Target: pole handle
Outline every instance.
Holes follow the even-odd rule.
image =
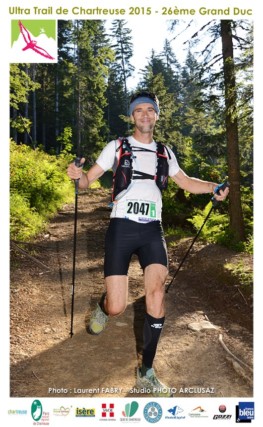
[[[81,157],[76,157],[74,161],[75,165],[78,167],[84,166],[81,164]]]
[[[81,163],[81,157],[76,157],[74,161],[75,165],[78,167],[79,167],[83,168],[84,164],[85,163]],[[79,180],[80,179],[75,179],[75,194],[78,194]]]
[[[219,196],[220,194],[220,190],[225,190],[225,188],[230,187],[230,185],[228,181],[227,180],[222,183],[217,185],[218,186],[214,189],[214,193],[218,194]],[[218,201],[216,200],[214,196],[211,199],[212,202],[214,207],[218,205]]]

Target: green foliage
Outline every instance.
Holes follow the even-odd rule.
[[[12,129],[16,129],[19,133],[23,133],[25,132],[29,133],[32,123],[30,120],[21,116],[19,116],[15,118],[10,120],[10,124]]]
[[[213,209],[208,219],[201,232],[200,237],[202,237],[208,242],[220,244],[224,246],[239,252],[253,253],[253,241],[252,234],[249,234],[247,240],[244,242],[236,242],[233,236],[233,234],[229,226],[229,217],[228,213],[222,213],[221,210],[224,206],[220,207],[219,205],[218,209]],[[193,217],[188,219],[189,222],[193,224],[196,230],[200,229],[211,207],[211,201],[203,211],[197,209]]]
[[[162,214],[163,222],[165,227],[173,227],[177,229],[179,227],[187,227],[187,219],[191,214],[192,209],[187,198],[182,190],[179,190],[175,183],[171,180],[169,180],[169,184],[167,189],[163,193],[162,197],[163,203],[163,210]]]
[[[252,255],[254,251],[254,242],[253,235],[249,234],[247,239],[245,243],[244,244],[244,251],[247,253]]]
[[[47,219],[57,212],[57,210],[62,204],[71,200],[73,196],[72,185],[65,172],[68,162],[68,158],[57,158],[44,153],[38,150],[33,150],[29,147],[24,145],[19,146],[11,141],[10,152],[10,188],[11,210],[10,214],[11,232],[11,238],[15,239],[22,238],[27,239],[31,236],[34,236],[44,225]]]
[[[211,207],[211,201],[206,206],[204,210],[199,207],[207,199],[208,195],[193,195],[182,191],[172,182],[170,182],[167,190],[163,192],[163,223],[168,234],[174,234],[182,236],[191,233],[197,233],[203,224],[206,217]],[[246,233],[247,237],[244,242],[236,242],[229,226],[229,215],[227,209],[227,201],[219,204],[217,208],[213,209],[201,232],[200,237],[209,242],[219,244],[239,252],[245,252],[253,255],[253,229],[252,206],[252,193],[244,187],[242,195],[242,204],[245,217]],[[189,230],[189,224],[191,224],[191,228]]]
[[[15,110],[19,110],[20,104],[28,102],[28,97],[31,92],[39,88],[40,84],[33,81],[29,75],[30,65],[10,64],[10,106],[14,108]]]
[[[58,22],[58,64],[10,64],[10,98],[11,134],[17,143],[27,144],[30,138],[32,146],[40,147],[35,153],[23,152],[29,166],[20,159],[24,148],[13,154],[20,166],[11,165],[11,195],[20,194],[33,212],[44,214],[55,212],[59,189],[65,187],[60,181],[59,171],[64,171],[76,152],[83,154],[89,164],[93,163],[106,141],[131,133],[132,127],[127,118],[128,79],[133,73],[133,48],[131,32],[124,20],[112,22],[112,27],[107,30],[104,20],[64,20]],[[137,89],[148,89],[156,92],[160,101],[161,113],[155,129],[154,138],[171,146],[182,169],[190,176],[220,183],[232,169],[229,162],[233,156],[227,148],[225,117],[225,88],[222,69],[223,64],[221,54],[217,55],[214,49],[220,38],[220,20],[212,20],[209,24],[201,28],[188,40],[189,51],[184,64],[179,64],[169,42],[165,39],[162,52],[158,53],[153,50],[146,66],[140,70],[141,78]],[[233,42],[241,48],[236,50],[235,64],[236,68],[237,112],[240,167],[242,190],[242,215],[236,213],[236,219],[244,216],[247,240],[239,246],[252,251],[253,221],[252,217],[253,141],[253,24],[245,20],[232,21]],[[193,214],[201,217],[193,220],[200,224],[205,215],[200,211],[209,199],[208,195],[189,195],[171,183],[163,198],[163,220],[165,226],[174,226],[194,231],[194,223],[186,220]],[[214,211],[203,233],[229,246],[233,244],[233,238],[224,219],[220,233],[215,224],[223,218],[217,218],[213,223]],[[61,161],[54,156],[42,157],[41,146],[44,151],[60,155]],[[205,33],[208,37],[207,46],[199,47]]]
[[[10,200],[10,234],[12,239],[24,241],[28,241],[31,237],[36,235],[44,229],[45,223],[42,217],[35,210],[35,209],[30,207],[29,201],[19,194],[11,191]]]
[[[109,69],[108,65],[113,60],[114,56],[112,51],[106,38],[103,21],[97,20],[85,20],[81,21],[74,21],[73,31],[72,35],[77,47],[75,51],[76,59],[76,67],[74,79],[76,88],[75,97],[72,101],[75,106],[77,115],[76,120],[76,134],[74,137],[82,151],[84,157],[93,159],[94,160],[102,147],[102,143],[107,133],[107,126],[104,120],[104,109],[107,103],[106,97],[107,83]]]
[[[63,130],[60,135],[57,136],[57,141],[60,146],[59,153],[60,151],[60,156],[64,157],[66,154],[66,156],[72,152],[73,146],[72,141],[71,143],[72,133],[72,128],[68,126],[66,126]]]
[[[217,236],[217,242],[236,251],[241,252],[245,252],[253,255],[253,193],[249,187],[241,186],[241,198],[242,208],[244,216],[245,232],[245,241],[236,241],[234,233],[229,226],[226,229],[224,234]]]
[[[231,273],[234,277],[238,279],[239,284],[244,288],[251,288],[253,284],[253,271],[252,271],[250,263],[246,263],[242,260],[241,260],[237,263],[227,263],[223,266],[226,270],[231,271]]]
[[[218,243],[222,239],[226,232],[229,225],[229,218],[227,214],[221,213],[218,209],[213,209],[209,217],[202,230],[201,235],[209,242]],[[196,230],[200,229],[212,206],[212,202],[209,202],[203,211],[197,210],[193,217],[188,219],[189,222],[193,224]]]
[[[192,237],[192,233],[186,231],[185,228],[178,226],[175,228],[171,226],[165,226],[164,228],[167,246],[172,247],[177,246],[177,239],[185,238],[188,237]]]
[[[94,181],[92,184],[91,184],[89,188],[93,189],[97,189],[101,188],[101,184],[99,180]]]

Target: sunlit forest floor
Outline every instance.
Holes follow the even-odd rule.
[[[91,312],[104,289],[103,272],[104,237],[110,214],[108,206],[110,195],[107,190],[95,189],[79,193],[78,200],[77,243],[73,331],[70,337],[71,322],[74,204],[65,206],[49,225],[48,232],[42,235],[31,245],[21,245],[33,258],[11,250],[10,299],[10,381],[11,397],[59,397],[102,397],[145,396],[135,387],[135,370],[140,360],[144,314],[143,275],[136,258],[132,259],[129,274],[129,303],[126,311],[120,316],[111,319],[105,331],[99,336],[92,336],[87,333],[86,326]],[[161,381],[173,390],[175,397],[253,397],[253,300],[241,292],[238,284],[224,268],[226,262],[240,262],[252,265],[252,257],[234,252],[220,246],[208,244],[198,241],[183,266],[166,296],[166,320],[155,361],[155,369]],[[192,239],[174,239],[170,235],[167,239],[170,267],[169,283]]]

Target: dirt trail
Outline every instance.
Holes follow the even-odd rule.
[[[79,198],[74,316],[74,336],[70,338],[74,204],[65,206],[50,224],[48,232],[34,243],[34,256],[47,266],[48,270],[14,250],[11,253],[10,329],[10,374],[11,396],[18,397],[86,397],[106,397],[145,396],[135,390],[135,369],[137,365],[141,346],[141,334],[144,315],[143,277],[136,258],[132,260],[130,271],[129,304],[125,313],[119,317],[111,319],[105,332],[98,337],[87,334],[85,325],[90,313],[103,290],[103,268],[104,236],[110,213],[108,208],[109,194],[107,190],[97,189],[80,193]],[[253,349],[252,320],[252,302],[246,299],[235,284],[230,287],[228,274],[222,268],[224,260],[235,262],[237,255],[226,249],[215,245],[205,245],[197,242],[166,297],[166,320],[155,362],[155,369],[161,380],[174,390],[174,395],[181,397],[253,397],[252,372]],[[168,242],[171,276],[189,246],[191,239],[174,240],[169,237]],[[197,332],[190,329],[189,324],[208,319],[216,328]],[[225,346],[242,362],[238,364],[218,340],[221,333]],[[243,256],[243,262],[252,263],[252,258]],[[23,249],[30,250],[24,244]]]

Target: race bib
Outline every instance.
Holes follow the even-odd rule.
[[[132,216],[136,215],[140,221],[155,220],[156,218],[156,204],[157,203],[153,202],[135,201],[129,200],[131,201],[127,201],[126,208],[126,212],[127,216]]]

